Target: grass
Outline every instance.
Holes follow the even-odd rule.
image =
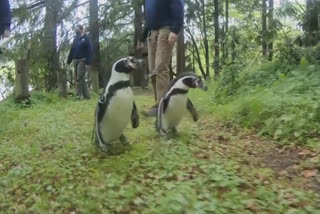
[[[76,101],[60,99],[54,95],[34,94],[32,108],[21,108],[8,101],[0,103],[0,213],[160,213],[217,213],[221,214],[236,213],[242,214],[257,213],[261,214],[274,213],[318,213],[319,207],[318,196],[312,188],[301,189],[300,184],[312,182],[298,175],[299,181],[295,182],[285,177],[279,177],[276,171],[265,166],[260,166],[257,157],[252,157],[247,150],[248,145],[257,145],[256,151],[274,146],[270,143],[263,143],[258,140],[254,143],[246,138],[247,134],[239,130],[219,124],[211,114],[211,91],[207,93],[196,91],[191,93],[191,98],[201,115],[199,123],[192,123],[190,117],[181,124],[179,137],[166,141],[161,141],[154,129],[154,119],[141,116],[140,127],[134,130],[129,127],[125,132],[132,146],[130,150],[118,156],[104,156],[91,142],[94,109],[98,98],[94,96],[90,101]],[[136,90],[136,102],[140,111],[153,105],[151,94]]]

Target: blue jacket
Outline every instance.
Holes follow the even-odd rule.
[[[69,54],[67,62],[69,64],[71,63],[73,59],[79,59],[84,58],[86,59],[85,63],[88,65],[91,64],[92,56],[92,46],[89,37],[86,35],[79,37],[75,37],[71,48]]]
[[[145,18],[146,22],[144,34],[141,40],[143,41],[146,37],[149,30],[157,30],[165,26],[169,26],[171,31],[172,32],[178,34],[181,29],[183,25],[184,19],[184,0],[145,0]]]
[[[3,34],[5,30],[10,30],[11,18],[11,14],[9,0],[0,0],[0,34]]]

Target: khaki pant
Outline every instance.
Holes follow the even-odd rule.
[[[83,98],[90,99],[90,93],[89,93],[87,81],[86,81],[88,73],[87,70],[85,63],[85,59],[78,59],[74,60],[76,68],[76,72],[77,88],[77,96],[80,96],[78,97]]]
[[[148,38],[148,53],[149,69],[152,74],[151,78],[156,102],[158,103],[162,97],[166,92],[168,90],[168,86],[170,81],[170,75],[169,66],[172,55],[172,52],[174,44],[169,44],[168,38],[170,33],[169,27],[164,27],[158,30],[152,30],[150,35]]]

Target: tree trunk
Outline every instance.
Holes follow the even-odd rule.
[[[46,77],[46,89],[47,91],[51,91],[55,89],[57,85],[58,58],[57,51],[57,23],[59,10],[62,8],[61,0],[57,0],[59,1],[45,1],[46,11],[44,27],[44,35],[42,47],[43,47],[43,55],[47,62],[47,66],[46,68],[47,72]]]
[[[228,43],[227,45],[228,38],[229,22],[229,0],[226,0],[225,9],[225,41],[224,56],[225,57],[224,61],[227,61],[228,57]]]
[[[267,58],[267,43],[266,39],[267,25],[267,0],[262,0],[262,36],[261,34],[262,42],[262,53],[265,58]]]
[[[178,36],[177,45],[177,60],[176,58],[177,64],[177,74],[185,71],[185,63],[186,59],[185,54],[184,34],[184,28],[182,28],[182,29]]]
[[[94,91],[95,93],[99,93],[99,72],[92,70],[92,66],[90,69],[91,69],[91,75],[92,91]]]
[[[134,11],[134,42],[133,46],[134,52],[134,56],[138,58],[142,58],[143,50],[141,49],[137,49],[137,46],[138,42],[143,30],[142,26],[143,18],[143,14],[142,10],[143,2],[140,0],[136,0],[131,3],[133,3]],[[145,74],[145,68],[140,68],[142,69],[136,70],[137,71],[133,72],[134,86],[138,86],[145,87],[146,83]]]
[[[29,78],[28,63],[27,59],[20,59],[15,61],[15,67],[16,65],[15,74],[15,99],[18,100],[23,100],[29,97],[30,96],[29,91]]]
[[[201,12],[203,17],[202,22],[203,39],[205,51],[205,55],[206,69],[206,76],[207,78],[211,75],[209,74],[210,70],[209,49],[209,45],[207,33],[207,25],[205,9],[205,1],[203,0],[201,0]]]
[[[59,95],[60,97],[64,97],[66,98],[68,94],[67,91],[67,78],[66,69],[64,69],[60,68],[58,71],[58,78],[57,76],[58,82],[58,87]]]
[[[304,26],[304,28],[306,35],[306,40],[305,42],[306,46],[312,46],[317,44],[319,39],[317,35],[317,32],[319,32],[319,26],[320,6],[320,2],[316,0],[307,0],[306,11],[306,22]]]
[[[274,0],[269,0],[269,9],[268,16],[269,14],[268,19],[268,28],[269,32],[273,32],[273,28],[272,30],[274,24],[273,20],[274,6]],[[273,57],[273,42],[271,42],[273,41],[269,42],[268,47],[268,55],[269,53],[268,60],[271,61],[272,61]]]
[[[90,12],[89,22],[90,36],[92,45],[93,57],[91,68],[91,73],[92,86],[92,90],[97,93],[99,92],[99,88],[101,88],[105,87],[106,83],[106,81],[104,77],[105,76],[103,72],[100,68],[100,53],[99,32],[99,19],[98,15],[99,9],[98,4],[98,0],[90,0],[89,3],[89,14]]]
[[[218,0],[214,0],[214,23],[215,33],[214,48],[215,52],[214,65],[214,74],[215,78],[219,76],[220,71],[219,70],[219,7]]]

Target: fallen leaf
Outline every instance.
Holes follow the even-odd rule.
[[[309,177],[313,177],[317,175],[318,171],[319,170],[315,169],[313,170],[307,170],[303,171],[303,173],[304,177],[309,178]]]
[[[312,152],[310,150],[304,149],[302,151],[297,154],[300,156],[306,156],[311,154]]]
[[[254,201],[253,200],[249,200],[246,205],[246,208],[254,212],[258,210],[258,209]]]

